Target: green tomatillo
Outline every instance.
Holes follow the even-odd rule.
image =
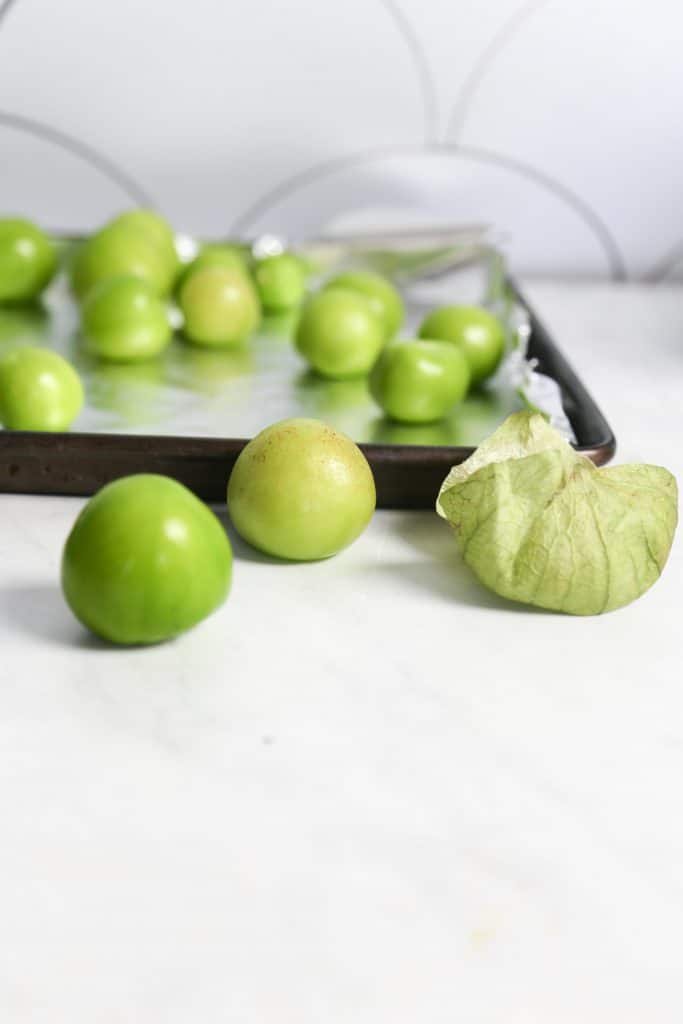
[[[151,239],[163,257],[167,265],[168,273],[172,280],[177,276],[180,264],[175,242],[175,234],[169,222],[157,212],[149,209],[140,208],[126,211],[114,219],[111,223],[115,225],[127,227],[145,234]]]
[[[172,264],[168,253],[154,234],[134,222],[122,220],[110,223],[87,239],[76,251],[71,266],[71,286],[78,299],[82,300],[94,286],[107,279],[123,275],[135,276],[145,281],[161,296],[168,294],[172,286],[177,266]]]
[[[143,474],[122,478],[104,487],[83,508],[68,537],[62,557],[62,588],[68,605],[83,625],[104,639],[119,644],[152,644],[171,638],[198,624],[223,602],[229,591],[232,569],[232,553],[228,537],[213,512],[181,484],[165,476]]]
[[[296,418],[279,422],[265,429],[244,448],[237,460],[229,480],[227,496],[229,514],[236,529],[247,542],[268,554],[291,560],[313,560],[327,558],[353,542],[366,527],[372,516],[376,501],[373,475],[363,453],[347,436],[314,419]]]
[[[92,288],[82,306],[82,328],[87,351],[99,358],[115,362],[135,362],[157,356],[169,343],[172,332],[165,304],[147,282],[137,277],[122,275],[104,281]]]
[[[198,270],[213,266],[217,266],[249,274],[247,256],[243,248],[236,244],[222,243],[207,243],[201,249],[198,255],[183,266],[175,285],[175,294],[178,296],[187,279]]]
[[[399,293],[389,280],[378,274],[368,271],[346,271],[334,277],[326,283],[325,288],[343,288],[358,292],[367,298],[376,314],[380,317],[384,325],[386,338],[393,338],[403,322],[405,314],[404,305]]]
[[[459,306],[454,305],[440,307],[428,315],[420,326],[419,336],[425,339],[440,340],[458,345],[466,356],[470,371],[473,386],[481,383],[493,374],[498,367],[504,354],[505,336],[503,328],[499,320],[487,310],[474,306]]]
[[[296,334],[296,345],[299,352],[320,375],[333,379],[344,379],[367,375],[374,364],[385,342],[385,328],[383,322],[374,310],[369,300],[357,291],[339,288],[329,288],[317,293],[304,305]]]
[[[209,265],[197,269],[187,277],[179,293],[179,303],[184,319],[183,333],[188,340],[207,347],[220,347],[232,345],[244,340],[253,332],[260,322],[260,304],[253,284],[242,270],[221,265]]]
[[[306,288],[306,276],[302,263],[298,257],[290,253],[283,253],[258,260],[252,268],[255,282],[263,308],[269,312],[283,312],[297,307],[303,300]]]
[[[0,303],[15,303],[31,301],[39,295],[51,280],[57,269],[57,259],[55,246],[43,231],[30,221],[20,218],[0,218]]]
[[[27,346],[13,349],[0,356],[0,420],[7,429],[17,430],[59,432],[67,430],[82,408],[84,399],[83,386],[77,373],[67,361],[57,353],[45,348]]]
[[[443,342],[424,340],[400,340],[389,344],[384,350],[373,370],[370,380],[370,392],[389,418],[402,423],[430,423],[440,420],[467,394],[470,382],[470,373],[466,358],[460,348]]]

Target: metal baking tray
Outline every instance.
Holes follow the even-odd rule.
[[[88,496],[113,479],[133,473],[152,472],[173,476],[207,501],[224,501],[228,476],[239,453],[250,437],[268,424],[290,416],[315,416],[342,430],[360,444],[375,474],[379,507],[408,508],[433,507],[439,487],[452,466],[465,460],[508,414],[528,404],[528,396],[515,387],[509,373],[501,372],[488,387],[472,394],[444,421],[430,426],[403,426],[387,421],[372,400],[365,381],[326,382],[309,372],[291,344],[294,316],[266,318],[259,334],[240,347],[210,352],[187,344],[178,336],[159,359],[136,365],[99,364],[84,353],[79,341],[77,312],[63,280],[55,283],[41,306],[0,310],[0,347],[17,343],[47,344],[66,355],[83,375],[87,403],[72,432],[56,434],[0,431],[0,492]],[[390,261],[406,297],[408,337],[429,307],[445,302],[485,302],[502,316],[508,328],[509,348],[515,349],[523,337],[525,367],[532,368],[535,381],[543,380],[555,390],[555,411],[575,447],[600,465],[610,460],[615,450],[615,437],[597,405],[512,280],[505,275],[500,255],[486,246],[476,246],[450,260],[410,261],[412,271],[401,276],[402,256]],[[354,249],[352,263],[363,263]],[[380,264],[387,270],[387,249]]]

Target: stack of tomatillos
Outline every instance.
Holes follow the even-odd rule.
[[[177,256],[174,234],[166,221],[153,211],[135,210],[120,215],[89,238],[76,254],[71,270],[72,291],[82,302],[82,324],[85,343],[91,353],[106,360],[129,362],[152,358],[164,350],[172,336],[168,302],[173,297],[182,314],[182,337],[191,343],[208,348],[230,347],[247,339],[259,325],[263,308],[272,313],[295,307],[302,299],[306,284],[305,267],[297,257],[286,253],[260,260],[252,260],[248,247],[237,244],[204,244],[195,259],[182,267]]]
[[[324,377],[339,380],[369,375],[371,394],[391,420],[411,424],[425,424],[440,420],[475,387],[481,384],[495,372],[504,354],[505,338],[503,327],[495,316],[484,308],[469,306],[443,306],[430,313],[422,322],[416,339],[400,339],[395,337],[405,318],[401,297],[391,283],[379,275],[365,271],[349,271],[332,278],[304,306],[296,334],[296,346],[315,372]]]

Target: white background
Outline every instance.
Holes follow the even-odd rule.
[[[230,230],[283,232],[293,239],[321,231],[410,223],[488,222],[503,233],[515,271],[656,278],[676,275],[683,249],[680,43],[683,19],[675,0],[459,0],[328,0],[255,3],[251,0],[117,0],[116,4],[79,0],[0,0],[0,209],[32,215],[53,228],[89,228],[132,201],[153,201],[186,230],[217,236]]]

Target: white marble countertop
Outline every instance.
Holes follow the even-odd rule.
[[[340,557],[320,564],[272,566],[237,544],[233,591],[225,607],[195,631],[168,646],[128,651],[102,649],[83,634],[62,603],[56,579],[61,547],[81,501],[2,495],[0,502],[0,1019],[11,1024],[448,1024],[679,1024],[683,1016],[683,558],[680,538],[661,581],[635,605],[600,618],[575,619],[508,606],[482,590],[460,563],[449,528],[429,513],[379,512],[361,540]],[[683,290],[535,283],[527,292],[602,406],[619,439],[618,461],[658,461],[683,478]]]

